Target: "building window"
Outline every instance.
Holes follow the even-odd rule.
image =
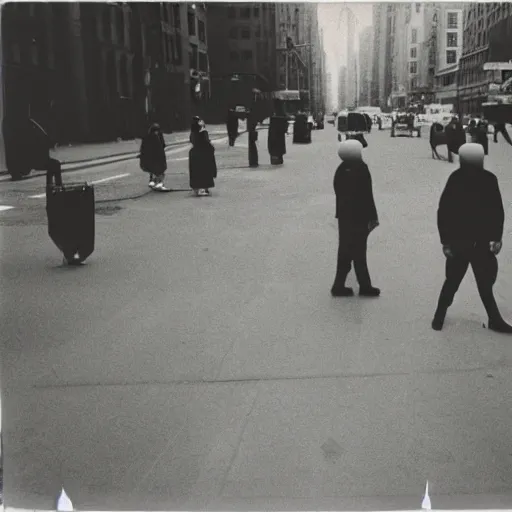
[[[238,52],[234,51],[231,51],[230,54],[230,60],[235,62],[239,61],[239,56]]]
[[[416,13],[420,13],[421,11],[421,5],[420,3],[416,3],[415,6],[416,9]]]
[[[229,32],[229,38],[232,39],[237,39],[238,35],[238,31],[237,27],[231,27],[231,28]]]
[[[251,17],[251,8],[249,7],[245,8],[242,8],[241,11],[241,18],[245,18],[247,19]]]
[[[204,21],[200,20],[198,20],[198,36],[200,41],[204,43],[206,43],[206,32],[205,25]]]
[[[190,60],[189,67],[192,69],[197,69],[198,65],[198,49],[197,45],[191,44],[190,45],[190,55],[189,53]]]
[[[417,42],[417,29],[413,27],[411,35],[411,40],[412,44],[416,44]]]
[[[446,63],[449,64],[455,64],[457,60],[457,54],[456,50],[447,50],[446,53]]]
[[[228,10],[228,18],[231,19],[235,19],[236,17],[236,8],[234,7],[229,7]]]
[[[180,7],[180,4],[174,4],[172,7],[173,19],[173,23],[175,28],[180,29],[181,27]]]
[[[247,28],[242,28],[241,33],[241,38],[244,39],[250,39],[250,30]]]
[[[172,62],[177,65],[181,65],[182,61],[181,53],[182,49],[181,44],[181,39],[179,35],[175,36],[177,37],[171,37],[170,41],[171,47],[171,54]]]
[[[258,18],[260,14],[260,11],[258,7],[255,7],[253,13],[254,11],[254,17]]]
[[[451,33],[447,33],[447,47],[453,48],[458,46],[458,34],[455,32],[449,32]]]
[[[258,26],[255,31],[255,36],[256,38],[260,38],[261,36],[261,28],[262,27]]]
[[[192,36],[196,35],[196,18],[194,13],[190,12],[189,11],[187,16],[188,22],[188,32],[190,36]]]
[[[410,88],[413,90],[417,88],[418,86],[418,81],[417,77],[415,77],[411,79],[410,84]]]
[[[209,71],[208,70],[208,64],[207,57],[206,53],[200,52],[199,55],[199,70],[205,72]]]
[[[417,72],[417,62],[410,62],[410,74],[416,74]]]
[[[448,29],[457,29],[458,27],[458,17],[457,13],[449,12],[447,15],[447,23]]]
[[[242,51],[242,59],[245,61],[251,61],[253,58],[253,54],[252,50],[246,50]]]
[[[413,59],[417,58],[417,49],[418,48],[415,47],[411,48],[410,53],[410,57]]]

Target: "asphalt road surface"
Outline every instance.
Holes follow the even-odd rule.
[[[63,179],[95,181],[98,203],[96,251],[82,268],[61,267],[61,257],[47,235],[44,202],[42,179],[0,183],[0,204],[11,208],[0,211],[2,258],[2,432],[4,439],[4,498],[9,507],[53,509],[62,485],[78,510],[266,509],[277,510],[420,508],[427,480],[433,507],[499,508],[512,505],[512,338],[483,329],[486,319],[471,272],[466,277],[441,333],[431,330],[430,323],[443,278],[444,260],[436,230],[436,210],[442,187],[456,165],[432,160],[426,132],[422,138],[390,138],[389,131],[371,133],[364,155],[371,169],[381,226],[369,237],[369,264],[374,283],[383,290],[379,299],[333,299],[329,292],[334,277],[337,243],[332,178],[338,164],[336,131],[328,124],[324,131],[314,132],[312,145],[289,145],[284,166],[270,167],[265,132],[259,132],[260,168],[247,168],[247,135],[232,149],[225,140],[217,143],[219,174],[212,197],[196,198],[186,191],[164,194],[147,191],[147,178],[132,161],[66,174]],[[488,167],[499,175],[507,217],[496,295],[505,318],[512,319],[512,174],[510,170],[512,147],[491,143]],[[169,155],[168,186],[188,189],[187,149]]]

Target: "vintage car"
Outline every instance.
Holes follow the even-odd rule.
[[[416,132],[418,137],[421,137],[421,127],[417,125],[416,116],[412,113],[399,112],[393,120],[391,130],[391,137],[403,135],[410,137]]]
[[[363,113],[346,111],[342,111],[337,116],[335,125],[338,133],[338,141],[342,141],[342,134],[345,134],[347,138],[351,138],[356,135],[361,135],[370,132],[370,128],[368,125],[366,116]]]

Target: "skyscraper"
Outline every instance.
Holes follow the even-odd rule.
[[[372,26],[364,27],[359,36],[359,104],[363,106],[370,106],[372,103],[372,71],[373,49],[373,34],[374,30]]]

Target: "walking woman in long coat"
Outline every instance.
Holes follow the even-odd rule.
[[[158,190],[165,190],[163,182],[164,175],[167,168],[167,161],[165,151],[165,142],[159,125],[155,123],[150,126],[148,133],[142,140],[140,151],[140,166],[143,171],[149,173],[149,187]]]
[[[192,121],[190,140],[192,147],[189,153],[189,168],[190,188],[193,189],[197,196],[210,196],[209,189],[215,187],[214,180],[217,176],[217,168],[215,158],[215,149],[210,140],[203,120],[196,116]]]

